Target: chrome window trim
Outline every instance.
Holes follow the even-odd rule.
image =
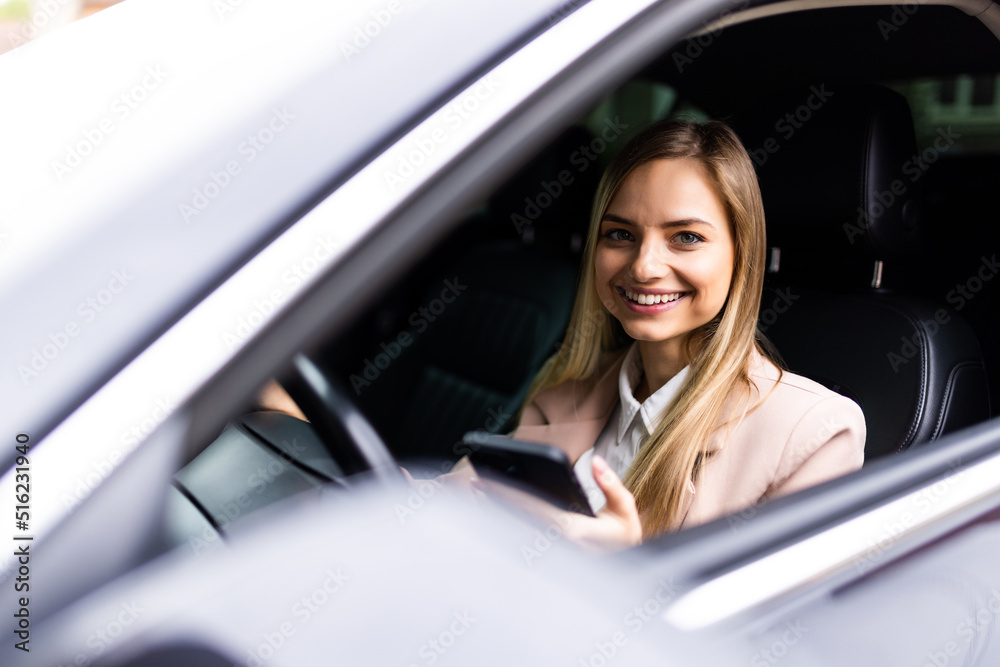
[[[696,586],[679,597],[661,616],[665,621],[683,631],[694,632],[751,618],[759,622],[789,604],[801,603],[802,599],[858,579],[1000,505],[1000,453],[960,469],[864,513]]]

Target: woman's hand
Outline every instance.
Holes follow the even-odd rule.
[[[595,480],[606,496],[607,504],[594,518],[575,512],[563,510],[531,494],[493,480],[478,479],[473,484],[489,495],[501,498],[545,522],[558,527],[567,538],[595,551],[619,550],[641,544],[642,529],[634,498],[624,486],[615,473],[600,456],[594,455],[592,462],[592,469]]]
[[[307,422],[308,420],[301,410],[284,388],[272,379],[264,387],[257,396],[257,404],[261,410],[275,411],[284,413],[300,419]]]

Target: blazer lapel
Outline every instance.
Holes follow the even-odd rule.
[[[607,421],[607,416],[600,418],[580,421],[518,427],[510,436],[516,439],[548,444],[563,450],[569,458],[571,464],[575,464],[581,455],[593,446],[605,425]]]
[[[625,351],[614,358],[594,380],[567,382],[539,394],[534,401],[549,423],[533,425],[521,425],[511,434],[512,438],[549,444],[564,450],[573,465],[585,451],[594,446],[618,400],[618,377]]]

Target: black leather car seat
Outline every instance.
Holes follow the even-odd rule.
[[[925,217],[927,230],[937,230],[942,243],[935,246],[923,245],[922,252],[901,268],[898,280],[903,289],[913,286],[923,293],[936,295],[968,322],[983,343],[983,355],[991,391],[992,414],[1000,414],[1000,348],[995,342],[1000,340],[1000,280],[995,279],[1000,272],[1000,225],[996,224],[996,183],[1000,182],[1000,155],[992,152],[962,151],[960,143],[948,144],[955,139],[949,125],[936,132],[935,145],[923,158],[928,168],[922,179],[925,196]]]
[[[867,424],[866,460],[932,440],[943,434],[989,418],[989,394],[980,346],[971,328],[946,305],[883,288],[884,276],[916,252],[922,239],[920,180],[913,177],[916,149],[912,117],[904,97],[886,88],[867,86],[810,88],[738,116],[733,122],[756,164],[764,199],[768,231],[768,282],[760,312],[759,329],[773,342],[789,368],[854,399],[864,411]]]

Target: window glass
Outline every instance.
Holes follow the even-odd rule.
[[[705,121],[711,119],[706,113],[679,96],[678,92],[672,87],[659,82],[644,80],[632,80],[616,90],[603,100],[585,117],[583,124],[593,135],[599,136],[610,119],[623,125],[628,125],[623,129],[622,141],[616,142],[616,146],[621,146],[641,129],[650,123],[668,117],[682,117],[698,121]],[[601,155],[602,169],[610,160],[614,151],[607,151]]]
[[[1000,97],[997,93],[998,74],[977,74],[917,79],[887,84],[907,98],[913,113],[918,145],[921,150],[933,147],[936,139],[939,147],[943,144],[938,138],[945,137],[951,150],[970,151],[1000,151]]]

